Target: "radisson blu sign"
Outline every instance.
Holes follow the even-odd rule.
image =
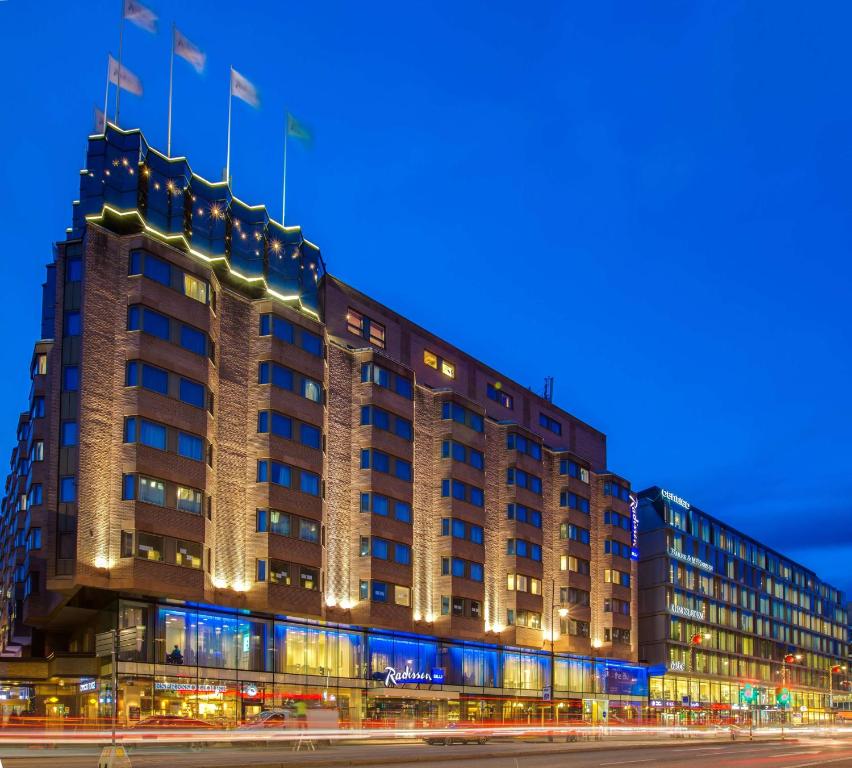
[[[385,687],[390,688],[410,684],[414,684],[439,685],[444,683],[445,675],[445,670],[442,668],[432,668],[430,672],[422,671],[417,671],[407,667],[400,672],[393,667],[387,666],[383,673],[376,673],[375,677],[383,680]]]

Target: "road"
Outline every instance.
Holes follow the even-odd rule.
[[[833,768],[852,767],[852,738],[817,737],[766,743],[739,741],[735,743],[673,744],[670,740],[660,744],[646,741],[631,744],[583,743],[573,745],[540,743],[490,743],[486,745],[429,746],[413,743],[402,745],[339,745],[312,752],[293,753],[290,749],[210,747],[199,753],[172,749],[137,750],[132,755],[133,768],[285,768],[300,766],[391,766],[416,765],[420,768],[445,768],[449,765],[460,765],[472,768],[551,768],[564,765],[573,768],[651,768],[662,765],[678,768],[810,768],[827,765]],[[95,768],[97,752],[90,749],[5,749],[0,743],[0,758],[3,768]]]

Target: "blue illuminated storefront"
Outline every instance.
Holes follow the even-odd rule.
[[[554,721],[634,721],[645,716],[648,702],[647,669],[635,664],[516,648],[276,617],[263,617],[244,612],[227,612],[208,606],[183,606],[121,601],[118,610],[120,627],[143,627],[140,650],[119,655],[119,718],[129,723],[152,714],[173,714],[200,717],[229,726],[272,707],[332,706],[338,709],[341,721],[364,726],[412,726],[453,721],[541,723]],[[553,701],[542,699],[550,682],[551,662],[555,661]],[[108,685],[106,664],[98,686],[104,691]]]

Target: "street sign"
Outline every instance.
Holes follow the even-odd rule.
[[[96,656],[103,657],[112,655],[114,647],[114,640],[115,634],[113,629],[106,632],[96,634],[96,646],[95,648]]]
[[[140,652],[144,639],[145,626],[136,626],[128,628],[121,629],[119,633],[119,652]]]

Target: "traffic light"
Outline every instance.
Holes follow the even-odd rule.
[[[789,654],[785,655],[784,660],[787,664],[791,664],[795,662],[796,658],[794,654]]]
[[[781,707],[785,707],[789,706],[791,699],[791,694],[788,688],[784,687],[776,687],[776,704]]]

